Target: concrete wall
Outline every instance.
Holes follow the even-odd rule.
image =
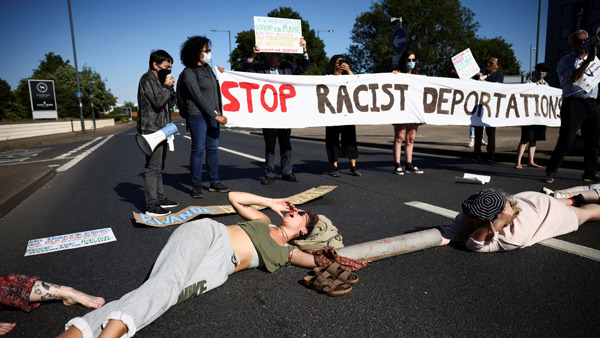
[[[73,132],[81,132],[81,120],[71,120],[69,121],[50,121],[40,122],[12,123],[0,124],[0,141],[40,136],[53,134]],[[110,126],[114,126],[114,119],[110,118],[111,119],[96,119],[96,127],[97,129]],[[85,120],[84,124],[86,131],[93,130],[93,120]]]

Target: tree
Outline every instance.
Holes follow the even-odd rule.
[[[20,107],[16,102],[15,96],[11,89],[10,85],[4,80],[0,78],[0,120],[18,120],[24,118],[19,115]]]
[[[353,42],[349,48],[349,52],[353,56],[356,72],[388,72],[396,67],[392,63],[393,51],[391,45],[391,37],[397,26],[389,21],[391,17],[402,17],[403,21],[402,26],[408,34],[407,49],[416,50],[420,69],[423,74],[434,76],[444,76],[451,77],[453,68],[451,57],[468,48],[475,48],[480,52],[479,46],[487,45],[485,41],[480,43],[475,34],[480,24],[474,20],[474,13],[469,9],[462,6],[459,0],[448,0],[444,1],[432,0],[379,0],[371,5],[370,10],[358,17],[353,29],[351,38]],[[509,61],[508,68],[504,69],[507,75],[506,69],[513,69],[514,65],[510,65],[510,55],[514,56],[509,44],[500,44],[499,47],[505,47],[507,50],[498,50],[498,54],[502,55]],[[492,40],[498,41],[503,39],[497,38]]]
[[[34,79],[53,80],[54,82],[57,105],[58,118],[79,118],[79,102],[76,96],[77,90],[77,86],[75,69],[69,64],[69,60],[65,60],[60,56],[51,52],[44,55],[45,59],[40,61],[40,65],[34,71],[29,79]],[[79,74],[80,84],[82,95],[82,104],[84,117],[91,118],[91,107],[90,100],[89,85],[92,84],[94,96],[94,108],[95,112],[108,110],[112,106],[116,105],[116,99],[107,88],[100,75],[89,67],[84,66],[82,71]],[[21,80],[15,92],[16,103],[23,109],[18,114],[24,118],[29,118],[31,115],[29,90],[27,78]]]
[[[303,74],[310,75],[319,75],[324,74],[325,66],[328,61],[324,49],[324,44],[322,40],[316,36],[315,30],[311,29],[307,21],[303,20],[300,15],[289,7],[280,7],[270,12],[266,16],[273,17],[296,19],[301,20],[302,33],[306,41],[311,64],[310,70]],[[254,29],[247,31],[242,31],[236,35],[236,40],[237,46],[232,52],[232,65],[233,69],[242,69],[244,63],[249,56],[255,43]],[[282,54],[282,60],[294,63],[300,63],[303,56],[300,54]],[[255,60],[255,62],[262,62],[262,60]]]
[[[477,39],[474,42],[470,47],[472,53],[475,59],[480,64],[481,68],[485,68],[483,64],[487,57],[499,56],[503,59],[503,63],[499,70],[501,72],[505,75],[516,75],[520,74],[520,64],[517,60],[512,49],[512,44],[507,43],[503,38],[497,37],[496,38],[488,39],[483,38]]]

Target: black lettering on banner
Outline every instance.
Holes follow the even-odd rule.
[[[466,97],[464,105],[464,110],[466,114],[470,116],[474,114],[477,110],[479,106],[479,96],[477,92],[473,91],[471,91]],[[468,109],[469,98],[474,97],[473,109]]]
[[[549,116],[551,112],[554,119],[560,118],[560,109],[562,101],[562,98],[556,97],[556,99],[553,104],[552,99],[552,97],[549,97],[549,109],[550,107]]]
[[[521,117],[520,116],[517,105],[515,94],[512,94],[509,99],[509,101],[506,112],[506,118],[509,118],[511,109],[515,111],[515,117],[517,118]]]
[[[376,90],[380,87],[379,86],[377,83],[373,83],[368,86],[372,93],[372,103],[371,112],[379,112],[380,110],[377,106],[377,94]]]
[[[433,113],[435,112],[437,99],[438,94],[436,89],[431,87],[424,87],[423,97],[423,101],[424,113],[428,114],[429,113]],[[428,102],[428,97],[431,97],[431,102]]]
[[[448,88],[440,88],[439,92],[439,96],[437,104],[437,113],[440,114],[444,114],[446,115],[450,114],[448,110],[443,110],[442,108],[442,104],[447,103],[448,99],[443,97],[446,94],[448,94],[452,92],[452,90]]]
[[[345,105],[346,105],[349,113],[353,113],[352,101],[348,92],[346,85],[342,85],[338,87],[337,106],[337,113],[338,113],[342,112],[344,104]]]
[[[498,118],[500,112],[499,109],[501,104],[502,98],[504,98],[507,96],[504,94],[498,93],[494,93],[494,97],[498,98],[497,99],[497,101],[496,112],[495,117]],[[490,117],[492,116],[488,114],[488,117]]]
[[[479,111],[478,116],[481,117],[482,113],[483,107],[487,108],[488,116],[489,117],[491,117],[491,109],[489,105],[489,104],[491,100],[491,96],[490,94],[485,92],[481,92],[479,106]]]
[[[368,105],[361,105],[359,101],[359,96],[360,92],[364,91],[368,91],[368,86],[364,84],[363,84],[356,87],[353,94],[353,97],[357,110],[361,112],[367,112],[368,110]]]
[[[544,96],[541,97],[541,101],[540,105],[541,111],[543,117],[548,117],[549,115],[549,109],[550,105],[549,102],[548,97],[544,95]],[[544,108],[546,108],[545,110],[544,112]],[[545,104],[544,102],[545,100]]]
[[[392,93],[391,93],[389,89],[392,88],[392,84],[383,84],[381,88],[382,88],[382,90],[389,98],[389,102],[387,105],[383,105],[380,107],[382,111],[388,111],[393,107],[394,103],[394,97]]]
[[[529,117],[529,109],[528,105],[529,105],[528,99],[533,97],[533,94],[520,94],[520,97],[523,98],[524,105],[525,117]],[[537,110],[536,112],[536,116],[538,116]]]
[[[329,108],[330,112],[334,114],[335,114],[335,112],[334,108],[331,103],[327,97],[329,93],[329,89],[326,85],[320,84],[316,86],[316,92],[318,103],[318,109],[319,113],[324,114],[325,114],[325,107]]]
[[[452,104],[451,108],[450,115],[454,115],[455,106],[463,102],[464,97],[464,93],[460,90],[456,90],[455,88],[453,95]],[[457,97],[461,96],[460,97],[460,98]]]

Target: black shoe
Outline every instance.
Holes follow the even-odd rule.
[[[159,203],[161,208],[174,208],[180,205],[179,204],[179,203],[166,199],[165,199]]]
[[[554,172],[548,172],[545,177],[544,182],[549,183],[553,183],[556,173]]]
[[[155,206],[157,207],[148,208],[148,209],[145,214],[152,217],[163,216],[168,215],[172,212],[162,208],[161,206]]]
[[[275,180],[273,177],[271,177],[268,176],[264,178],[261,182],[262,185],[268,185],[276,181]]]
[[[352,167],[350,171],[351,175],[356,176],[362,176],[361,172],[356,167]]]
[[[196,199],[199,199],[204,197],[202,190],[202,185],[197,185],[193,187],[192,193],[192,197]]]
[[[282,180],[292,182],[298,182],[301,180],[298,177],[293,174],[289,174],[291,175],[282,175]]]
[[[223,182],[220,182],[216,183],[211,183],[208,190],[211,192],[215,192],[225,193],[230,191],[231,190],[222,183]]]
[[[341,174],[338,168],[337,167],[332,170],[332,171],[329,175],[333,177],[340,177],[341,175]]]
[[[488,163],[492,163],[491,164],[495,163],[495,157],[494,155],[490,155],[488,159]]]
[[[480,156],[482,155],[477,155],[471,160],[474,162],[482,162],[483,160],[484,159]]]
[[[421,170],[416,166],[415,166],[412,164],[407,164],[405,168],[405,172],[407,173],[422,174],[423,174],[423,170]]]
[[[591,175],[585,175],[585,173],[582,177],[582,180],[588,182],[592,182],[590,181],[596,182],[600,181],[600,175],[597,173],[595,173]]]

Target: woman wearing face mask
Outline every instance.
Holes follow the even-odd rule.
[[[405,172],[408,173],[422,174],[424,172],[414,165],[413,166],[412,160],[413,148],[419,124],[417,123],[410,123],[406,124],[394,124],[394,142],[393,153],[395,164],[394,174],[399,175],[404,175]],[[400,73],[413,74],[418,74],[418,65],[415,51],[411,50],[405,50],[402,54],[396,71],[394,69],[394,74]],[[403,141],[405,145],[405,157],[406,163],[405,170],[402,169],[401,164],[401,151]]]
[[[206,163],[210,181],[208,191],[229,192],[228,188],[219,180],[218,163],[218,149],[220,130],[220,124],[226,125],[228,119],[221,113],[221,97],[219,85],[210,65],[211,55],[210,40],[203,36],[195,36],[187,39],[181,46],[180,57],[181,61],[186,67],[180,75],[177,87],[177,92],[183,99],[187,113],[186,120],[192,139],[190,162],[192,181],[192,198],[203,198],[201,177],[204,151],[206,153]],[[219,67],[220,71],[224,69]]]
[[[515,168],[518,169],[522,169],[521,160],[528,143],[529,145],[529,157],[527,166],[538,168],[542,167],[534,162],[534,158],[536,147],[536,141],[542,141],[546,140],[546,125],[529,125],[521,127],[521,139],[517,148],[517,158]],[[528,82],[529,83],[534,83],[538,85],[543,85],[548,86],[548,83],[544,79],[550,69],[546,64],[540,63],[535,66],[535,70]]]

